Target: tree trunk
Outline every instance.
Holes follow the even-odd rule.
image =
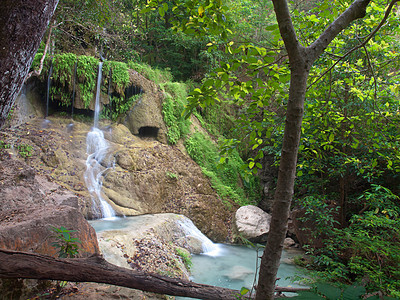
[[[155,293],[204,299],[238,299],[240,292],[236,290],[191,282],[168,277],[153,273],[148,273],[119,267],[111,264],[104,260],[102,256],[94,256],[87,258],[65,259],[60,259],[40,254],[9,250],[4,249],[0,249],[0,278],[16,278],[69,281],[76,282],[92,282],[109,284],[127,287]],[[308,288],[276,287],[276,292],[295,292],[301,290],[310,290]],[[248,294],[239,299],[249,299]]]
[[[303,116],[306,85],[308,74],[308,67],[304,62],[298,60],[296,70],[292,70],[291,77],[290,89],[285,128],[277,184],[272,211],[272,215],[267,244],[262,257],[260,268],[256,300],[274,299],[276,275],[279,267],[283,244],[286,234],[291,202],[294,191],[294,186],[298,149],[300,140],[301,126]]]
[[[127,287],[155,293],[212,300],[219,299],[224,299],[235,300],[239,294],[239,291],[196,283],[172,278],[153,273],[147,273],[129,269],[118,267],[107,262],[100,256],[94,256],[87,258],[65,259],[59,259],[39,254],[0,249],[0,278],[19,278],[46,279],[79,282],[92,282],[103,283]]]
[[[304,104],[307,85],[307,78],[312,65],[336,36],[354,20],[365,16],[366,10],[370,0],[356,0],[335,20],[331,23],[315,42],[306,48],[300,45],[291,19],[286,0],[272,0],[281,36],[288,54],[291,77],[284,135],[278,176],[277,187],[275,192],[270,229],[266,247],[262,257],[256,296],[256,300],[274,299],[275,282],[287,229],[287,225],[294,188],[298,150],[301,133],[301,125],[304,112]]]
[[[0,118],[0,128],[4,125],[10,110],[13,105],[16,98],[19,93],[45,31],[58,3],[58,0],[2,0],[1,4],[2,11],[0,17]]]

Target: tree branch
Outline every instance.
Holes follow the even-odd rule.
[[[38,70],[34,70],[28,74],[26,78],[25,77],[25,82],[32,76],[38,76],[40,75],[43,68],[45,58],[50,44],[53,26],[50,25],[49,28],[49,32],[47,42],[46,42],[44,50],[43,55],[40,61],[39,68]]]
[[[366,15],[366,9],[371,0],[355,0],[340,16],[329,25],[316,41],[306,48],[306,50],[310,60],[314,61],[323,53],[326,48],[337,35],[353,21],[357,19],[362,18]],[[392,1],[398,1],[394,0]]]
[[[311,87],[329,72],[341,61],[351,54],[354,51],[364,47],[369,41],[379,30],[385,23],[388,17],[396,2],[399,2],[400,0],[392,0],[386,10],[384,17],[377,27],[369,34],[363,42],[358,45],[354,47],[342,56],[329,68],[324,72],[306,88],[308,89]],[[315,43],[308,48],[307,49],[311,48],[320,38],[315,42]],[[359,1],[361,0],[357,0],[355,1]],[[323,48],[322,51],[324,50]]]
[[[238,299],[240,292],[236,290],[196,283],[189,281],[172,278],[153,273],[148,273],[119,267],[109,263],[101,256],[94,256],[87,258],[61,259],[39,254],[2,249],[0,249],[0,278],[16,278],[69,281],[76,282],[92,282],[109,284],[127,287],[155,293],[212,300],[217,299],[226,299],[231,300]],[[309,288],[277,287],[276,292],[295,292],[301,290],[308,290]],[[250,299],[248,296],[240,299]]]
[[[272,0],[273,2],[275,12],[281,36],[283,40],[290,59],[296,60],[301,57],[300,50],[302,48],[297,38],[295,30],[292,21],[286,0]]]
[[[127,287],[155,293],[204,299],[223,299],[234,300],[241,293],[236,290],[200,284],[168,277],[153,273],[149,273],[118,267],[109,263],[101,256],[94,256],[87,258],[65,259],[60,259],[48,256],[32,253],[0,249],[0,278],[20,278],[43,279],[57,280],[79,282],[92,282],[103,283]]]

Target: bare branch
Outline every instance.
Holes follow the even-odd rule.
[[[53,26],[50,26],[49,28],[49,32],[46,44],[44,50],[43,55],[40,61],[39,68],[38,70],[34,70],[29,73],[25,79],[25,83],[30,77],[34,76],[38,76],[40,75],[43,68],[45,58],[50,44]]]

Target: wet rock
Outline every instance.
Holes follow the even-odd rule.
[[[176,248],[183,248],[187,250],[191,253],[202,253],[202,245],[200,240],[193,237],[179,223],[188,219],[181,215],[166,213],[168,214],[145,215],[135,217],[125,220],[125,227],[122,229],[109,230],[98,232],[99,242],[100,247],[105,259],[114,264],[124,267],[160,273],[164,275],[189,279],[189,274],[181,258],[177,253]],[[97,220],[92,223],[96,224]]]
[[[248,275],[253,274],[254,274],[254,270],[252,270],[243,266],[237,265],[235,266],[233,266],[224,276],[230,279],[231,280],[245,280]]]

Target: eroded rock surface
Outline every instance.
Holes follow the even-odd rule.
[[[32,252],[57,256],[57,249],[50,244],[55,241],[51,227],[64,227],[69,230],[76,230],[75,237],[79,238],[82,242],[79,255],[83,257],[99,252],[95,231],[87,222],[78,210],[78,202],[76,196],[71,192],[42,176],[36,174],[34,169],[19,161],[10,158],[7,152],[0,150],[0,248]]]
[[[120,215],[137,215],[142,214],[171,212],[185,215],[191,219],[200,230],[215,241],[226,242],[230,237],[230,220],[232,214],[213,189],[208,179],[204,176],[200,167],[189,157],[176,147],[166,145],[151,138],[143,138],[131,134],[130,130],[122,124],[113,124],[101,123],[100,127],[104,132],[104,136],[110,145],[105,163],[115,162],[115,167],[103,174],[103,197],[114,209]],[[86,168],[86,136],[93,124],[74,121],[71,131],[71,119],[50,117],[48,127],[42,128],[43,120],[34,120],[18,127],[5,129],[0,134],[0,138],[11,146],[7,151],[12,157],[25,162],[33,168],[41,177],[48,178],[67,189],[76,197],[80,211],[88,218],[96,216],[91,208],[93,203],[85,184],[84,175]],[[19,154],[18,145],[29,145],[31,149],[31,156],[24,158]]]

